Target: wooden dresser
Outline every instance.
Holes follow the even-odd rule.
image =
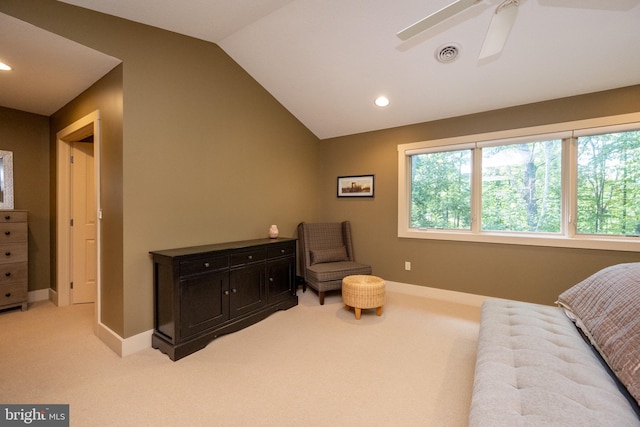
[[[154,275],[154,332],[152,336],[152,347],[162,351],[175,361],[204,347],[218,336],[239,330],[263,319],[278,310],[284,310],[297,305],[296,284],[296,240],[284,238],[252,240],[166,250],[152,252]]]
[[[0,210],[0,310],[17,306],[21,306],[23,311],[27,309],[28,291],[28,234],[27,211],[19,210]]]

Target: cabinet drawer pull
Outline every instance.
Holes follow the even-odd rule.
[[[233,293],[237,293],[237,289],[235,288],[233,288],[232,291]]]
[[[225,290],[224,293],[225,296],[227,296],[231,293],[227,290]]]
[[[9,251],[7,252],[5,252],[5,256],[8,257],[12,256],[11,255],[11,252]]]
[[[11,216],[9,215],[4,215],[6,216],[4,217],[6,221],[7,219],[7,221],[11,219]]]
[[[10,236],[11,232],[9,231],[5,231],[5,235],[8,236]]]
[[[11,272],[6,272],[5,275],[6,277],[10,277],[11,276]]]
[[[280,251],[283,255],[285,253],[285,249],[281,249]]]
[[[274,279],[273,278],[269,278],[269,282],[273,283]]]
[[[253,258],[252,254],[251,256],[250,254],[248,257],[249,260],[252,260]]]
[[[203,265],[205,268],[209,268],[210,267],[210,263],[208,262],[204,262]]]
[[[9,292],[5,294],[5,297],[9,298],[10,296],[11,298],[11,293]]]

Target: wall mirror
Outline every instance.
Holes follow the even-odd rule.
[[[9,151],[0,150],[0,209],[14,209],[13,183],[13,152]]]

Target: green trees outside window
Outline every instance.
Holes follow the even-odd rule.
[[[409,227],[420,229],[458,230],[476,233],[489,232],[541,233],[571,236],[575,235],[612,236],[640,236],[640,130],[633,130],[575,137],[567,136],[545,139],[522,143],[485,142],[472,148],[453,150],[449,147],[429,149],[409,156],[411,170]],[[474,225],[474,211],[479,218],[478,225]],[[480,170],[474,172],[473,165],[480,165]],[[570,167],[563,171],[563,164]]]
[[[482,148],[482,229],[496,231],[539,232],[559,233],[561,229],[561,140],[548,141]]]
[[[466,150],[438,152],[414,155],[411,160],[411,195],[410,224],[414,228],[456,229],[454,230],[471,229],[471,170],[472,150]]]
[[[632,131],[579,137],[577,141],[577,196],[577,234],[612,235],[640,235],[640,131]]]

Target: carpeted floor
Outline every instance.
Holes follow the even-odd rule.
[[[374,310],[365,310],[360,321],[342,304],[340,293],[330,293],[321,307],[314,291],[299,292],[299,305],[243,330],[217,339],[204,349],[176,362],[152,348],[121,359],[93,335],[93,304],[58,308],[49,302],[31,303],[29,311],[0,311],[0,403],[40,404],[69,403],[71,426],[361,426],[466,426],[472,388],[481,297],[433,292],[415,286],[387,283],[387,302],[382,317],[377,317]]]

